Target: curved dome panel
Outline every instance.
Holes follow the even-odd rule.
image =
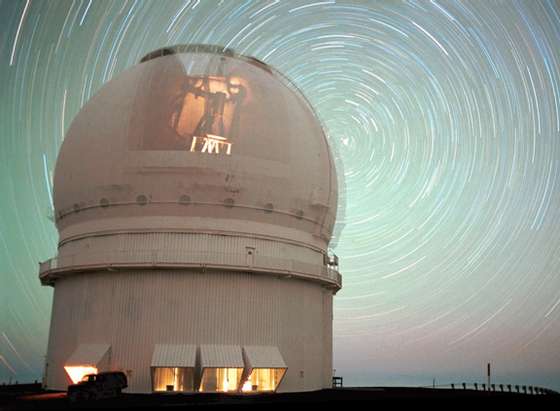
[[[278,73],[263,63],[228,52],[191,48],[153,53],[108,83],[86,104],[73,121],[61,149],[55,170],[54,199],[60,240],[102,232],[153,230],[243,232],[282,238],[310,244],[325,249],[331,237],[337,206],[337,194],[335,168],[323,130],[311,107],[293,85]]]

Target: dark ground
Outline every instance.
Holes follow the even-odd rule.
[[[439,389],[396,387],[348,387],[301,393],[291,393],[244,395],[198,393],[194,394],[123,394],[119,398],[75,403],[71,403],[66,397],[66,392],[50,392],[42,390],[40,384],[21,384],[9,386],[0,386],[0,410],[49,410],[112,408],[133,408],[156,409],[172,407],[176,409],[198,407],[221,409],[225,408],[252,409],[260,407],[264,409],[278,407],[287,408],[299,405],[311,406],[315,405],[326,406],[342,409],[346,406],[371,406],[389,403],[413,402],[418,405],[430,401],[450,401],[453,406],[471,402],[501,405],[510,403],[517,406],[526,404],[532,406],[544,403],[560,403],[560,395],[552,393],[545,395],[536,395],[500,392],[491,392],[457,389]]]

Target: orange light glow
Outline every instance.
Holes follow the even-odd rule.
[[[153,391],[167,391],[190,392],[194,390],[194,368],[180,367],[153,367]]]
[[[242,392],[267,392],[276,391],[276,390],[286,371],[286,368],[256,368],[258,369],[253,369],[247,380],[242,384]]]
[[[246,83],[241,78],[235,77],[231,78],[223,77],[209,76],[205,77],[189,77],[181,89],[180,88],[172,106],[169,120],[169,124],[178,136],[185,138],[193,138],[190,151],[212,152],[219,153],[219,147],[214,140],[228,141],[235,140],[237,132],[235,126],[239,116],[238,109],[245,101],[248,88]],[[212,143],[215,148],[208,148],[207,151],[195,150],[194,148],[197,144],[197,140],[208,139],[204,141],[205,147]],[[228,145],[228,155],[230,150]]]
[[[65,370],[73,383],[75,384],[82,380],[83,377],[88,374],[97,374],[98,372],[97,368],[90,366],[64,366]]]
[[[251,381],[247,381],[243,384],[242,389],[243,392],[248,392],[252,391],[252,385]]]
[[[243,370],[242,368],[204,368],[203,375],[199,391],[204,392],[228,392],[237,391],[239,388],[241,378]]]

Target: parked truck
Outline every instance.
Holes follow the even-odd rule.
[[[67,395],[70,401],[92,400],[96,399],[113,398],[119,396],[122,390],[127,387],[127,377],[122,371],[111,371],[109,372],[103,372],[96,374],[91,374],[85,375],[81,381],[68,387]]]

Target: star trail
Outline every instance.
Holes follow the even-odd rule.
[[[306,95],[322,121],[336,158],[341,196],[333,250],[339,257],[344,286],[335,298],[334,327],[334,367],[348,385],[419,385],[484,380],[486,362],[492,362],[496,382],[540,385],[560,390],[560,7],[557,1],[365,1],[351,0],[197,1],[0,0],[0,342],[0,382],[41,379],[49,327],[52,289],[39,286],[38,263],[56,254],[57,234],[52,219],[52,178],[56,157],[72,118],[101,86],[149,52],[167,45],[190,43],[217,44],[263,60],[290,78]]]

